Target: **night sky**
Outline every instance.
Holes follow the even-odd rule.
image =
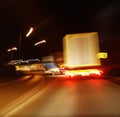
[[[100,49],[100,51],[104,52],[108,52],[108,58],[106,62],[111,63],[120,63],[120,27],[120,0],[76,0],[72,1],[66,0],[48,0],[50,1],[42,0],[5,0],[0,3],[0,50],[1,58],[3,58],[7,56],[9,54],[5,51],[10,47],[15,46],[19,48],[19,42],[20,34],[21,32],[22,40],[22,57],[25,59],[39,57],[50,54],[55,52],[62,51],[62,38],[66,35],[64,34],[77,33],[90,32],[94,32],[94,31],[99,33]],[[25,37],[26,34],[31,26],[34,27],[35,30],[32,35],[28,38]],[[47,43],[36,47],[32,46],[38,41],[43,40],[43,39],[47,39]],[[19,51],[18,51],[13,54],[16,55],[19,59]]]

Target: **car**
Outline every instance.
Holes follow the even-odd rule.
[[[42,63],[46,70],[45,73],[48,74],[56,75],[60,74],[60,71],[56,64],[53,62],[46,62]]]

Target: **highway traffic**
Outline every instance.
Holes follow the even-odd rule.
[[[1,93],[0,100],[0,112],[1,116],[10,117],[8,116],[15,117],[23,116],[48,117],[55,117],[59,116],[62,117],[89,116],[120,116],[120,86],[118,83],[120,82],[119,78],[108,77],[96,78],[88,77],[70,78],[64,75],[56,75],[44,76],[37,74],[28,74],[30,75],[21,76],[20,78],[9,81],[4,81],[4,83],[1,79],[0,86],[0,95]]]
[[[120,17],[120,3],[116,0],[109,1],[105,0],[97,1],[93,0],[89,1],[81,1],[80,4],[74,1],[53,1],[29,0],[29,2],[22,0],[12,1],[6,0],[8,1],[2,1],[0,5],[1,17],[0,21],[1,25],[0,48],[0,116],[3,117],[74,117],[78,116],[83,117],[113,117],[120,116],[120,50],[119,39],[120,37],[119,23]]]

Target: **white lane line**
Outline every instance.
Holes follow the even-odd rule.
[[[29,100],[29,98],[33,96],[37,91],[38,93],[38,89],[40,88],[38,88],[42,82],[41,82],[37,85],[31,90],[26,93],[15,100],[3,107],[0,111],[0,115],[4,117],[5,117],[9,116],[9,112],[10,113],[14,110],[18,108],[21,104],[27,100]],[[41,76],[41,81],[43,79]]]

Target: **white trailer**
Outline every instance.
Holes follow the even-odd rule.
[[[73,34],[69,34],[65,35],[65,37],[63,39],[63,49],[64,61],[64,65],[67,70],[67,74],[68,72],[70,73],[76,73],[82,75],[88,75],[93,73],[100,74],[101,72],[100,70],[100,73],[98,69],[95,69],[95,67],[97,67],[101,66],[100,58],[97,56],[99,53],[99,42],[98,33],[96,32],[91,32],[89,33],[83,33]],[[73,71],[74,69],[74,72]]]

